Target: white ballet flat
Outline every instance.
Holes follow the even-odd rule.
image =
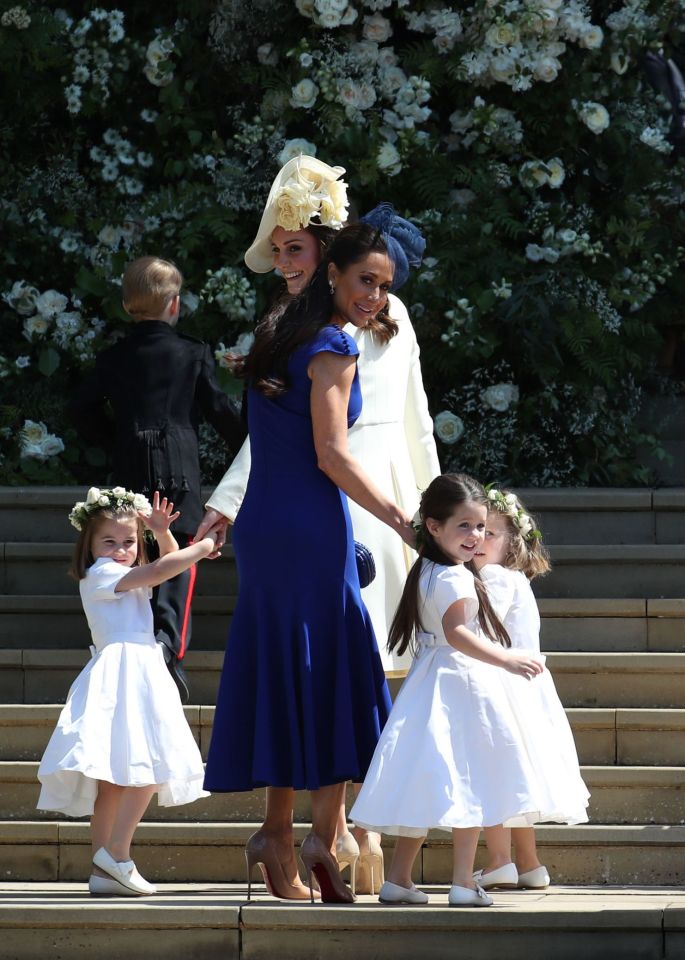
[[[486,873],[482,870],[476,871],[473,875],[473,879],[484,889],[491,889],[496,887],[504,889],[511,889],[517,887],[519,879],[518,871],[514,863],[509,863]]]
[[[148,882],[141,876],[132,860],[118,862],[111,855],[103,846],[93,855],[93,863],[121,885],[139,895],[147,895],[156,893],[156,887]]]
[[[551,880],[548,872],[546,866],[539,866],[538,868],[519,874],[517,888],[538,889],[544,889],[550,885]]]
[[[94,896],[106,896],[133,897],[140,896],[140,894],[124,886],[112,878],[108,877],[102,877],[92,874],[89,879],[88,884],[90,894]]]
[[[425,893],[417,888],[413,883],[409,889],[386,880],[381,886],[379,894],[379,902],[387,904],[408,904],[412,905],[425,904],[429,903],[429,896]]]
[[[475,889],[456,885],[452,885],[449,892],[448,899],[449,906],[464,907],[486,907],[493,905],[493,899],[487,895],[481,886],[477,885]]]

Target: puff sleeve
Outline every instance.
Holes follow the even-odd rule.
[[[431,598],[440,620],[452,604],[461,600],[466,600],[465,612],[467,622],[475,619],[478,613],[478,600],[473,575],[462,565],[442,568],[434,580]]]

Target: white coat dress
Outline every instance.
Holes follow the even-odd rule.
[[[420,494],[440,471],[431,418],[421,375],[418,342],[405,307],[397,297],[390,295],[390,315],[398,322],[398,332],[388,344],[380,344],[369,332],[349,324],[343,329],[355,340],[359,349],[358,368],[363,400],[362,414],[348,434],[349,449],[376,485],[412,517],[418,508]],[[369,610],[386,674],[404,673],[412,663],[409,654],[399,657],[386,649],[389,628],[409,570],[417,555],[390,528],[351,500],[349,505],[355,538],[372,550],[376,566],[376,579],[361,594]],[[250,469],[250,449],[248,439],[206,504],[234,522],[244,496]]]

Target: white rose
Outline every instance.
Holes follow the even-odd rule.
[[[533,526],[531,520],[529,516],[524,513],[519,519],[519,529],[522,536],[525,537],[533,530]]]
[[[23,281],[16,281],[13,285],[10,291],[2,296],[5,301],[11,307],[22,316],[28,316],[34,312],[36,308],[36,301],[39,296],[39,291],[34,287],[27,284]]]
[[[283,148],[279,153],[277,158],[280,165],[282,166],[290,160],[300,155],[316,156],[317,148],[315,144],[303,138],[294,138],[286,142]]]
[[[363,36],[367,40],[378,43],[382,43],[389,39],[393,32],[390,20],[378,13],[376,13],[371,16],[364,16]]]
[[[492,501],[496,501],[498,493],[498,491],[494,488],[493,488],[488,491],[488,499]]]
[[[332,29],[341,25],[342,21],[342,15],[336,11],[331,10],[324,13],[319,14],[317,23],[327,29]]]
[[[530,243],[526,246],[525,253],[527,258],[534,262],[540,262],[543,258],[543,250],[538,244]]]
[[[490,73],[493,78],[498,81],[505,82],[509,81],[513,75],[515,70],[515,63],[512,57],[505,55],[498,55],[491,60],[490,67]]]
[[[119,498],[124,497],[126,493],[126,488],[119,486],[115,486],[117,487],[112,488],[112,493],[115,497]]]
[[[402,167],[399,153],[393,144],[386,142],[379,148],[377,155],[377,162],[379,169],[388,173],[392,177],[401,171]]]
[[[610,116],[606,108],[602,105],[596,102],[588,101],[583,104],[579,112],[580,119],[593,133],[597,134],[601,133],[609,127],[610,123]]]
[[[21,432],[26,441],[30,443],[41,443],[47,435],[47,428],[44,422],[37,422],[30,420],[26,420],[23,425]]]
[[[306,17],[313,18],[315,11],[315,7],[314,0],[295,0],[296,7],[299,13]]]
[[[531,188],[535,188],[547,185],[549,182],[549,175],[547,170],[547,166],[539,161],[526,161],[519,170],[519,179],[522,185]]]
[[[349,26],[356,21],[358,14],[356,9],[352,6],[348,6],[343,15],[341,21],[341,25]]]
[[[517,402],[519,398],[519,390],[517,386],[511,383],[499,383],[486,388],[481,394],[481,399],[484,404],[497,411],[502,412],[508,409],[511,404]]]
[[[49,326],[49,320],[39,315],[36,315],[25,320],[23,326],[23,336],[30,341],[34,335],[41,336],[45,334]]]
[[[146,59],[151,66],[156,67],[159,63],[168,59],[168,54],[165,48],[159,39],[155,39],[149,43],[146,52]]]
[[[563,183],[565,179],[565,170],[562,161],[558,158],[553,158],[547,161],[548,175],[548,182],[550,186],[555,189],[559,188]]]
[[[552,82],[557,78],[561,65],[560,61],[555,57],[545,56],[536,61],[534,65],[534,73],[537,78],[545,82]]]
[[[109,500],[108,496],[104,495],[101,495],[98,499],[97,503],[100,507],[104,507],[108,506],[110,501]]]
[[[148,516],[151,514],[152,508],[148,499],[142,494],[135,494],[133,498],[133,505],[136,510]]]
[[[88,490],[85,503],[88,507],[95,504],[99,501],[100,497],[100,488],[92,487]]]
[[[42,452],[45,458],[55,456],[63,452],[65,448],[62,440],[58,437],[49,433],[42,445]]]
[[[318,95],[319,89],[313,81],[305,77],[297,84],[291,88],[291,93],[290,102],[292,106],[307,109],[313,106]]]
[[[517,503],[517,499],[515,495],[511,493],[507,494],[506,494],[504,498],[506,503],[510,505],[514,505]]]
[[[449,411],[444,411],[435,416],[434,423],[435,432],[439,439],[449,445],[456,443],[464,433],[465,428],[462,419]]]
[[[356,82],[347,77],[340,85],[338,91],[338,98],[343,105],[350,107],[357,107],[360,102],[360,92]]]
[[[157,67],[147,63],[142,71],[149,82],[158,87],[163,87],[169,85],[173,79],[173,75],[172,71],[161,72]]]
[[[485,38],[487,43],[491,46],[497,48],[506,47],[510,47],[517,43],[520,35],[518,29],[513,25],[509,23],[493,24],[488,30]]]
[[[590,24],[581,34],[580,39],[580,46],[587,49],[599,49],[602,45],[604,36],[602,29],[598,26]]]
[[[68,298],[55,290],[49,289],[40,295],[36,300],[35,305],[38,312],[43,316],[47,318],[53,318],[64,311],[68,302]]]

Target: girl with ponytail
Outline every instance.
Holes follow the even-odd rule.
[[[487,496],[480,483],[462,474],[445,474],[434,479],[422,496],[417,534],[419,558],[410,571],[390,632],[389,645],[401,652],[409,647],[414,653],[414,663],[397,697],[350,817],[360,826],[397,836],[392,865],[379,894],[382,903],[427,903],[429,898],[410,881],[413,863],[430,828],[451,831],[453,840],[453,876],[448,901],[451,906],[489,906],[493,902],[472,877],[476,848],[481,828],[491,824],[526,825],[537,821],[541,803],[539,780],[530,762],[527,742],[516,719],[505,679],[506,672],[532,680],[543,671],[540,657],[511,647],[510,637],[490,602],[472,561],[483,544],[487,519]]]

